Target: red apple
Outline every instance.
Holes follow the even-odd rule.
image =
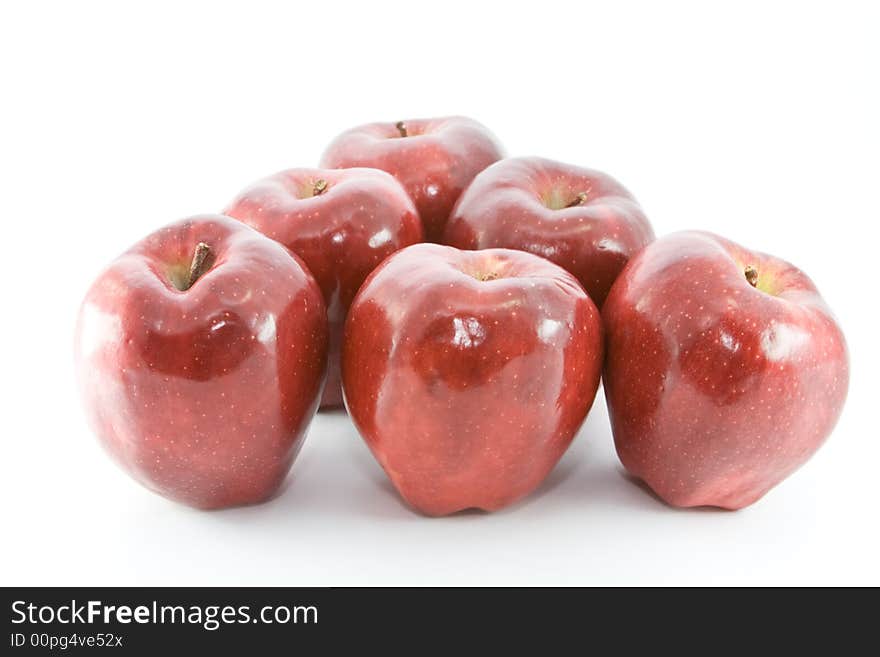
[[[447,246],[420,243],[393,254],[370,275],[352,305],[346,325],[342,359],[343,387],[347,408],[357,428],[401,495],[414,507],[427,515],[442,515],[469,508],[497,510],[532,491],[556,464],[583,422],[596,394],[602,361],[602,334],[599,313],[575,278],[551,262],[524,252],[508,250],[461,251]]]
[[[477,176],[459,199],[446,226],[443,242],[462,249],[510,248],[528,251],[549,259],[576,276],[600,309],[613,283],[631,256],[654,239],[652,228],[634,197],[617,181],[604,173],[535,157],[505,159],[490,166]]]
[[[369,273],[386,257],[400,248],[422,241],[422,227],[414,205],[400,184],[389,174],[376,169],[355,168],[346,170],[292,169],[266,178],[245,189],[224,212],[246,223],[286,246],[303,260],[319,284],[327,306],[330,332],[328,376],[321,403],[322,408],[342,405],[339,363],[342,330],[346,313],[355,295]]]
[[[617,451],[624,466],[670,504],[684,507],[706,505],[736,509],[752,504],[806,461],[828,437],[841,411],[848,387],[848,359],[843,334],[810,279],[791,264],[704,232],[681,232],[658,240],[636,255],[618,278],[603,308],[607,339],[605,389]]]
[[[321,166],[329,168],[371,167],[389,172],[400,181],[415,203],[425,229],[426,238],[431,241],[439,241],[449,214],[460,194],[479,172],[503,156],[500,146],[492,134],[480,123],[464,117],[447,117],[431,119],[416,119],[387,123],[373,123],[357,127],[341,134],[329,146],[322,157]]]
[[[90,423],[104,447],[128,473],[145,486],[169,498],[199,508],[218,508],[264,501],[279,488],[294,459],[318,404],[326,365],[327,319],[319,287],[300,262],[282,246],[240,222],[219,215],[205,215],[172,224],[143,239],[110,265],[91,286],[81,308],[77,329],[76,356],[81,392]]]

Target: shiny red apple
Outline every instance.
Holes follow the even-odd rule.
[[[76,361],[82,397],[91,424],[101,443],[128,473],[145,486],[169,498],[199,508],[211,509],[264,501],[279,488],[294,459],[318,405],[326,364],[327,318],[319,287],[298,259],[280,245],[238,221],[219,215],[204,215],[174,223],[148,236],[112,263],[90,287],[80,311],[76,340]]]
[[[287,247],[302,259],[319,284],[327,306],[330,333],[328,375],[321,403],[322,408],[342,405],[339,365],[339,354],[345,315],[355,295],[369,273],[386,257],[400,248],[422,241],[422,227],[413,203],[397,180],[387,173],[376,169],[355,168],[346,170],[294,169],[281,172],[253,184],[232,201],[224,213],[246,223]]]
[[[819,448],[832,430],[844,404],[848,383],[848,358],[843,333],[810,279],[793,265],[774,257],[754,252],[707,232],[682,232],[659,239],[633,258],[618,278],[602,310],[608,339],[604,383],[616,448],[624,466],[670,504],[685,507],[705,505],[736,509],[752,504],[801,465]]]
[[[470,508],[498,510],[534,490],[564,453],[590,409],[599,383],[603,347],[600,317],[597,310],[575,278],[553,263],[525,252],[506,250],[462,251],[446,246],[420,243],[393,254],[370,275],[352,305],[346,325],[342,359],[343,385],[346,405],[357,428],[401,495],[414,507],[427,515],[443,515]]]
[[[461,193],[479,172],[503,156],[500,145],[486,127],[475,121],[464,117],[444,117],[362,125],[341,134],[328,146],[321,160],[321,166],[329,168],[371,167],[389,172],[399,180],[415,203],[425,229],[426,240],[439,242],[445,224],[453,206]]]
[[[480,173],[460,197],[445,228],[443,243],[465,249],[480,249],[500,247],[529,251],[553,261],[577,277],[597,306],[601,308],[612,284],[629,259],[639,250],[654,239],[653,231],[641,208],[629,191],[613,178],[601,172],[536,157],[502,159]]]

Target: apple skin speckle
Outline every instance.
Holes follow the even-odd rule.
[[[812,282],[801,270],[778,258],[753,252],[720,237],[693,230],[662,237],[635,256],[620,275],[603,308],[607,353],[603,379],[616,448],[622,464],[669,504],[682,507],[707,506],[738,509],[752,504],[803,464],[820,447],[834,427],[844,405],[849,379],[848,354],[843,334]],[[751,284],[744,273],[748,266],[758,271],[757,287]]]
[[[318,406],[326,368],[328,327],[320,289],[301,261],[280,245],[234,219],[220,215],[203,215],[172,224],[148,236],[112,263],[91,286],[81,307],[76,334],[76,362],[81,394],[91,426],[107,451],[130,475],[146,487],[170,499],[204,510],[262,502],[276,493],[292,464]],[[211,246],[214,262],[187,290],[177,289],[173,273],[186,266],[198,242]]]
[[[387,258],[366,281],[351,307],[346,325],[342,359],[343,387],[347,409],[357,428],[403,498],[421,513],[436,516],[471,508],[493,511],[508,505],[534,490],[559,460],[581,426],[593,402],[599,383],[603,350],[600,314],[575,278],[551,262],[525,252],[497,249],[470,252],[433,244],[417,244]]]

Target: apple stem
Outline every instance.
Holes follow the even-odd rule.
[[[400,134],[400,137],[407,137],[408,135],[407,129],[406,125],[404,121],[398,121],[395,125]]]
[[[189,289],[196,281],[201,276],[205,273],[209,265],[208,261],[211,254],[211,249],[205,242],[199,242],[195,248],[189,272],[187,284],[185,289]]]
[[[327,182],[323,179],[319,179],[314,183],[313,188],[313,196],[318,196],[322,194],[327,190],[328,186]]]
[[[747,265],[744,270],[744,274],[746,279],[752,287],[756,287],[758,280],[758,271],[751,265]]]
[[[581,205],[586,201],[588,196],[588,192],[584,191],[579,193],[578,193],[574,200],[573,200],[565,207],[568,208],[575,207]]]

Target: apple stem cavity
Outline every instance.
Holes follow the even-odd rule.
[[[745,277],[749,284],[753,287],[757,287],[758,279],[758,271],[751,265],[745,266],[744,273]]]
[[[404,121],[398,121],[395,125],[400,134],[400,137],[407,137],[408,135],[407,127]]]
[[[581,205],[586,201],[588,196],[588,192],[584,191],[578,193],[576,197],[567,205],[564,207],[569,208],[575,207]]]
[[[186,284],[183,290],[188,290],[205,272],[209,268],[210,264],[209,260],[212,253],[211,249],[207,243],[199,242],[196,246],[193,255]]]
[[[327,181],[323,179],[319,179],[314,183],[312,193],[313,191],[313,196],[319,196],[327,191],[328,185]]]
[[[481,272],[473,273],[473,277],[478,281],[483,282],[494,281],[500,277],[498,273],[493,271],[485,271]]]

